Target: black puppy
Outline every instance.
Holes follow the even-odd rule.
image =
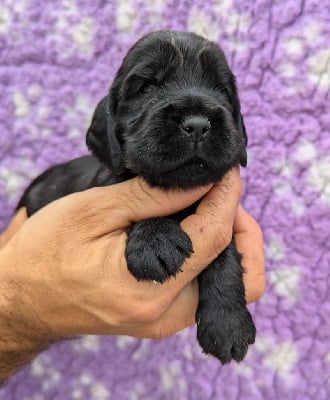
[[[219,181],[227,171],[237,164],[246,165],[246,135],[234,78],[220,47],[196,34],[170,31],[160,31],[145,36],[134,45],[125,58],[106,97],[97,106],[87,136],[87,144],[96,157],[86,156],[52,168],[36,179],[26,191],[17,207],[26,206],[29,215],[56,198],[94,186],[110,185],[140,174],[150,184],[165,188],[174,187],[187,188]],[[196,315],[198,340],[205,353],[212,354],[225,364],[232,359],[241,361],[255,338],[255,327],[250,314],[246,307],[240,257],[233,242],[208,267],[199,277],[200,291],[198,309]],[[139,280],[152,280],[163,282],[178,273],[184,261],[193,251],[190,239],[181,229],[179,223],[184,217],[194,212],[195,205],[168,218],[151,218],[137,223],[129,229],[126,251],[127,265],[132,274]]]

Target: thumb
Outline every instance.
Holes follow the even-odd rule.
[[[92,229],[91,234],[102,235],[118,229],[122,229],[130,225],[131,223],[153,217],[170,215],[187,207],[199,199],[209,191],[212,185],[205,186],[191,189],[170,189],[166,190],[156,187],[152,187],[139,177],[138,177],[110,186],[93,188],[81,193],[76,193],[67,197],[72,197],[72,211],[76,216],[80,216]]]

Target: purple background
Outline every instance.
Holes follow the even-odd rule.
[[[75,0],[38,1],[34,0],[2,0],[0,9],[0,230],[6,226],[23,189],[33,177],[50,165],[86,153],[84,138],[94,107],[106,93],[126,51],[144,33],[162,28],[169,28],[195,31],[221,44],[236,75],[249,138],[249,167],[244,173],[245,188],[244,205],[256,218],[264,230],[268,285],[266,294],[258,303],[251,306],[258,328],[258,338],[244,363],[222,367],[217,361],[202,355],[195,339],[195,327],[163,340],[140,340],[124,337],[86,337],[78,341],[63,343],[44,353],[12,379],[0,394],[0,400],[84,399],[149,400],[209,400],[260,399],[325,400],[330,398],[330,333],[329,248],[330,192],[329,87],[330,83],[329,10],[325,1],[313,0],[206,1],[202,0],[124,0],[116,2]]]

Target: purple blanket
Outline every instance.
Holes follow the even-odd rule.
[[[31,179],[50,165],[86,153],[85,135],[94,107],[106,93],[126,51],[144,33],[163,28],[195,31],[221,44],[236,75],[249,139],[249,166],[244,173],[245,191],[243,203],[259,222],[264,230],[268,286],[265,296],[250,308],[254,315],[258,331],[256,344],[250,348],[247,359],[238,365],[221,366],[217,361],[201,354],[193,327],[164,340],[140,340],[127,337],[102,337],[92,336],[61,344],[42,354],[14,377],[0,393],[0,400],[84,399],[147,400],[281,400],[328,400],[330,396],[330,301],[329,278],[330,240],[329,235],[330,213],[330,117],[329,104],[330,68],[330,17],[327,2],[318,0],[213,0],[120,0],[116,1],[58,0],[40,2],[35,0],[3,0],[0,8],[0,231],[8,223],[20,194]]]

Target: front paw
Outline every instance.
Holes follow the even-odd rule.
[[[153,280],[161,283],[175,275],[180,271],[185,259],[190,256],[193,251],[192,244],[190,238],[181,228],[178,222],[171,219],[163,218],[152,218],[136,223],[129,232],[126,247],[126,258],[129,271],[139,280]]]
[[[228,363],[233,359],[238,362],[242,361],[246,355],[248,350],[248,345],[253,344],[255,340],[256,333],[256,329],[250,313],[246,307],[235,310],[230,310],[218,309],[198,311],[196,315],[197,329],[197,336],[199,343],[202,348],[204,353],[213,355],[220,360],[222,364]]]

